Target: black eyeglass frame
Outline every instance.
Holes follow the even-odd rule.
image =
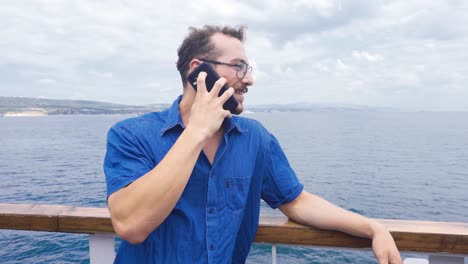
[[[253,69],[249,64],[242,62],[235,64],[228,63],[224,62],[216,61],[217,60],[200,59],[201,61],[210,63],[218,65],[224,65],[237,68],[236,72],[236,76],[240,79],[244,79],[247,74],[247,72],[248,72],[252,73]],[[241,65],[245,65],[245,70],[242,72],[241,71],[243,66]],[[243,74],[241,75],[243,76],[239,76],[240,72]]]

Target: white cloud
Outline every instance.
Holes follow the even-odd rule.
[[[350,71],[350,67],[344,64],[342,60],[340,59],[339,58],[336,62],[336,70],[340,72],[346,72]]]
[[[91,71],[90,74],[99,78],[112,79],[113,77],[113,73],[111,72],[105,72]]]
[[[38,82],[38,83],[43,84],[53,84],[57,83],[57,81],[53,79],[47,78],[41,78],[43,79],[39,79]]]
[[[3,2],[0,11],[0,94],[16,96],[46,96],[54,98],[71,98],[76,97],[124,103],[170,103],[181,91],[179,75],[175,67],[176,51],[189,26],[199,26],[207,23],[248,24],[246,49],[254,68],[255,85],[246,97],[248,104],[285,103],[298,101],[321,102],[338,102],[436,109],[468,109],[468,105],[459,98],[468,98],[468,52],[467,2],[461,1],[307,0],[212,1],[204,0],[198,2],[174,1],[136,1],[126,2],[104,1],[39,1],[23,4],[16,1]]]
[[[377,54],[373,55],[365,51],[353,51],[351,56],[358,60],[366,60],[372,62],[379,61],[383,60],[383,57],[381,55]]]

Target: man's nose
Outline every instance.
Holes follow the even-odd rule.
[[[242,83],[245,85],[250,86],[254,84],[254,79],[253,77],[252,72],[248,71],[244,77],[243,79],[242,77]]]

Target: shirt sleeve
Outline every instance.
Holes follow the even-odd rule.
[[[103,166],[106,179],[107,191],[107,198],[113,193],[130,184],[134,181],[148,172],[155,167],[151,159],[146,153],[142,145],[139,143],[134,134],[123,125],[116,124],[109,130],[107,138],[107,148]]]
[[[296,198],[303,190],[303,184],[300,183],[295,173],[291,167],[277,139],[272,134],[268,133],[265,144],[264,154],[265,166],[262,185],[262,198],[271,208],[275,209],[282,204],[290,202]]]

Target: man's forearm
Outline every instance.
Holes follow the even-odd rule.
[[[112,222],[117,234],[122,238],[132,243],[140,243],[157,227],[165,220],[178,201],[184,190],[200,153],[203,147],[203,140],[187,128],[181,135],[174,145],[167,154],[156,167],[126,187],[109,196],[108,205],[110,211]]]
[[[358,236],[372,238],[375,232],[383,226],[374,221],[362,216],[341,208],[327,201],[322,198],[304,191],[295,200],[287,204],[281,205],[279,209],[286,215],[293,220],[302,224],[317,227],[322,229],[337,230]]]
[[[296,199],[289,203],[280,206],[280,210],[290,218],[295,221],[303,224],[320,228],[325,229],[337,230],[354,235],[372,239],[372,247],[375,255],[379,263],[392,264],[402,264],[402,260],[394,241],[391,235],[383,225],[375,221],[336,206],[325,200],[315,195],[303,191]]]

